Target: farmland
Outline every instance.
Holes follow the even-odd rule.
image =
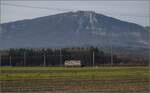
[[[149,93],[150,82],[149,79],[150,75],[149,71],[149,67],[93,67],[95,68],[89,67],[85,67],[81,68],[77,67],[76,68],[66,67],[1,67],[0,82],[1,88],[1,92],[19,92],[17,93],[25,92],[30,93],[28,92],[34,93],[32,92],[39,93],[52,93],[50,92],[65,93],[105,93]]]

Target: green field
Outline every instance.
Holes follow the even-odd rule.
[[[88,67],[81,68],[55,67],[1,67],[0,82],[2,86],[1,91],[4,92],[20,92],[18,93],[24,92],[28,92],[26,93],[33,92],[47,92],[49,93],[54,92],[73,93],[109,93],[107,92],[114,93],[149,93],[150,82],[149,79],[150,75],[149,71],[149,67],[94,67],[96,68]]]

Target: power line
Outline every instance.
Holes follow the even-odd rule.
[[[58,8],[46,7],[29,6],[30,5],[22,5],[7,3],[0,3],[3,5],[9,6],[22,7],[29,8],[38,9],[51,10],[64,11],[62,12],[69,11],[75,11],[75,9],[66,9],[60,8],[62,9]],[[114,15],[119,16],[133,17],[142,17],[140,18],[144,17],[148,17],[150,16],[136,15],[122,14],[116,13],[112,13],[104,11],[100,11],[106,14],[112,15],[116,14]]]
[[[69,9],[64,9],[56,8],[44,7],[31,6],[27,5],[21,5],[8,3],[1,3],[2,5],[11,6],[20,7],[31,8],[40,9],[51,10],[64,11],[72,11]]]

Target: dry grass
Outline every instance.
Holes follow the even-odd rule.
[[[43,92],[52,93],[81,93],[149,93],[149,88],[150,84],[149,77],[150,76],[148,67],[109,67],[89,68],[73,68],[53,67],[45,67],[47,68],[39,67],[23,67],[25,68],[16,67],[12,68],[8,67],[4,67],[2,68],[1,69],[0,81],[1,87],[1,91],[4,92],[19,92],[17,93],[25,92],[30,93],[28,92],[45,93]]]

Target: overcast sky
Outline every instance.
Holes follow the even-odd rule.
[[[150,9],[149,11],[150,6],[149,4],[150,1],[146,0],[136,1],[137,0],[129,1],[89,1],[8,1],[2,0],[1,3],[1,23],[9,22],[14,21],[26,19],[30,19],[38,17],[50,15],[58,13],[66,12],[70,11],[85,10],[90,10],[95,11],[95,12],[104,14],[108,16],[114,17],[122,20],[139,24],[145,26],[149,25],[149,15]],[[24,6],[19,6],[19,5],[23,5]],[[16,5],[18,6],[15,6]]]

